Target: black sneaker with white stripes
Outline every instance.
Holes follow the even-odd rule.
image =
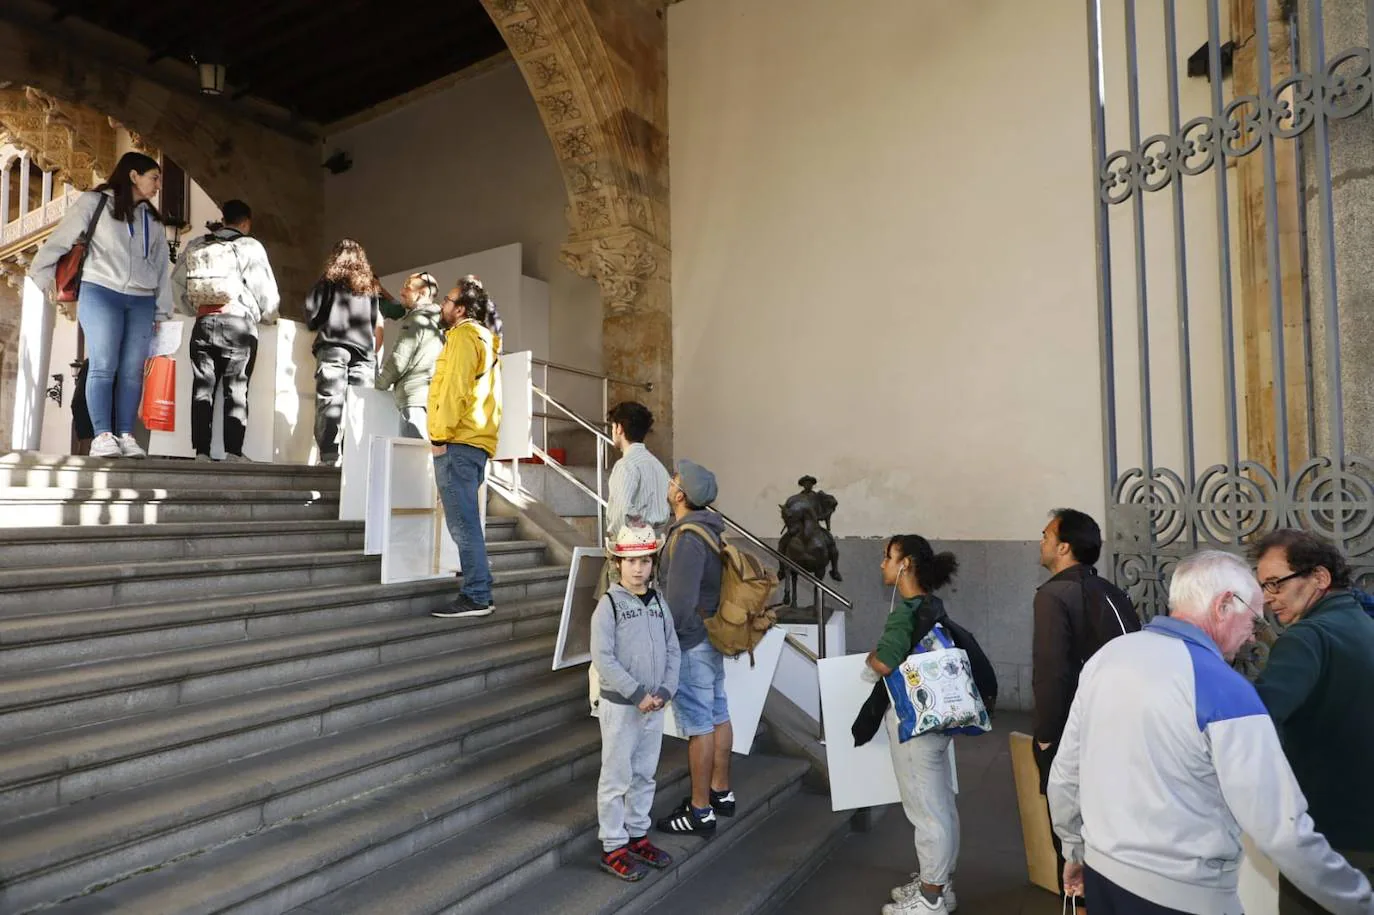
[[[708,808],[704,814],[693,809],[688,799],[666,817],[659,820],[656,825],[659,831],[672,834],[689,835],[697,835],[705,838],[714,835],[717,827],[716,811]]]
[[[734,817],[736,810],[736,800],[732,789],[719,792],[712,789],[710,793],[710,804],[717,816]]]

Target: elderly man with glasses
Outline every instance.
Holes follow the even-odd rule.
[[[1286,629],[1271,648],[1268,664],[1254,685],[1278,729],[1287,758],[1308,801],[1315,825],[1349,861],[1368,872],[1374,870],[1374,794],[1368,782],[1374,770],[1374,624],[1352,592],[1351,569],[1338,548],[1307,532],[1280,529],[1261,540],[1252,550],[1267,607]],[[1280,913],[1323,913],[1324,909],[1285,878],[1280,884]]]
[[[1205,550],[1178,563],[1169,588],[1169,616],[1153,618],[1141,631],[1113,638],[1086,663],[1050,776],[1048,796],[1054,826],[1063,843],[1065,890],[1085,897],[1092,915],[1172,915],[1241,915],[1237,887],[1243,832],[1306,894],[1338,915],[1374,913],[1369,880],[1340,857],[1315,829],[1302,792],[1284,756],[1275,728],[1253,686],[1227,663],[1251,637],[1261,611],[1261,588],[1243,561],[1227,553]]]

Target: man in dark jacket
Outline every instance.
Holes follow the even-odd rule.
[[[1054,510],[1041,535],[1040,562],[1052,575],[1038,590],[1034,599],[1033,668],[1032,682],[1034,698],[1033,749],[1039,771],[1041,794],[1046,792],[1050,770],[1078,685],[1079,675],[1084,665],[1098,649],[1113,637],[1140,630],[1141,623],[1126,593],[1098,576],[1094,565],[1101,554],[1102,538],[1098,524],[1084,512],[1063,508]],[[1051,832],[1061,875],[1064,863],[1059,837]]]
[[[669,483],[668,498],[674,517],[667,533],[660,574],[667,602],[674,619],[681,655],[678,691],[672,706],[681,733],[688,738],[691,796],[656,825],[661,832],[710,836],[716,831],[717,815],[734,816],[736,803],[728,780],[733,734],[724,687],[724,659],[707,638],[704,621],[719,610],[722,570],[719,549],[725,523],[719,514],[706,509],[717,496],[717,484],[712,472],[688,460],[679,461],[676,474]]]
[[[1266,668],[1254,685],[1277,728],[1289,763],[1308,802],[1308,811],[1316,827],[1353,866],[1368,873],[1374,870],[1374,796],[1368,789],[1369,772],[1374,771],[1374,638],[1374,623],[1351,591],[1351,568],[1336,547],[1305,531],[1278,529],[1252,548],[1267,607],[1287,629],[1272,646]],[[1325,911],[1285,879],[1280,880],[1280,915]]]

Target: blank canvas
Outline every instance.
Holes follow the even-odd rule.
[[[733,752],[742,755],[749,755],[771,686],[780,660],[786,633],[779,627],[774,627],[764,637],[754,651],[754,666],[751,667],[748,653],[725,659],[725,687],[733,732]],[[664,735],[684,739],[673,713],[674,707],[671,702],[665,710]]]
[[[862,747],[855,747],[851,727],[859,711],[872,692],[873,683],[862,676],[867,654],[852,654],[846,656],[821,659],[818,664],[822,709],[826,726],[826,749],[832,799],[832,810],[839,811],[899,803],[901,799],[891,758],[886,727],[880,727],[875,737]],[[957,793],[958,785],[954,754],[954,741],[950,742],[949,760]]]

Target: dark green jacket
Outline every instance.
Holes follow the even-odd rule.
[[[1374,623],[1349,591],[1336,591],[1325,596],[1274,642],[1266,669],[1254,684],[1278,730],[1291,767],[1307,799],[1316,828],[1340,851],[1374,851],[1374,792],[1369,781],[1374,769]]]

